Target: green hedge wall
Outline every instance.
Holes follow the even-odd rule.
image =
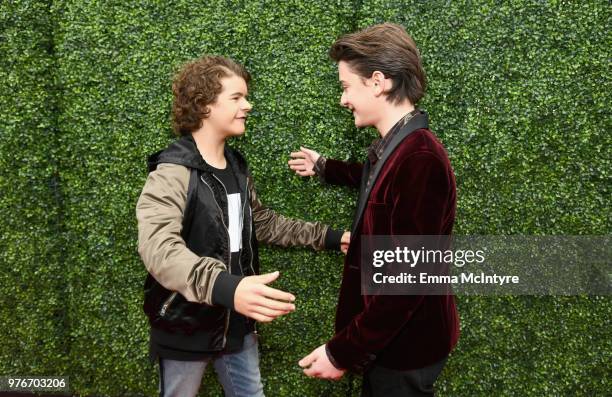
[[[146,177],[145,155],[164,147],[172,138],[170,126],[171,77],[178,64],[205,53],[227,55],[245,64],[254,77],[250,95],[254,106],[245,137],[230,142],[247,156],[264,203],[284,214],[347,228],[351,221],[356,192],[296,177],[287,168],[288,153],[303,144],[337,159],[361,159],[375,131],[354,129],[351,115],[338,106],[340,92],[335,68],[326,51],[337,36],[380,21],[401,22],[414,37],[422,53],[430,85],[421,107],[429,111],[432,128],[446,145],[458,179],[457,234],[610,234],[610,72],[610,5],[606,2],[531,2],[305,1],[113,2],[63,2],[12,1],[0,4],[1,137],[0,258],[4,269],[0,291],[0,375],[68,375],[75,395],[156,395],[157,369],[147,361],[148,326],[141,308],[145,272],[136,250],[135,204]],[[605,395],[610,387],[610,299],[606,297],[459,297],[462,337],[437,385],[440,396],[491,395]],[[260,328],[263,382],[268,396],[358,396],[359,378],[350,376],[337,383],[308,379],[301,374],[297,361],[331,336],[342,261],[340,254],[262,248],[262,271],[281,270],[278,286],[298,295],[297,312]],[[200,395],[223,395],[210,369]]]
[[[53,31],[54,25],[46,1],[3,2],[0,7],[0,268],[0,375],[27,375],[35,373],[67,372],[67,347],[64,342],[69,328],[66,313],[65,272],[59,259],[64,251],[61,189],[58,172],[57,127],[58,108],[55,79],[57,66],[54,51]]]

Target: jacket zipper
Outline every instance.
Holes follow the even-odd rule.
[[[221,218],[222,222],[227,234],[228,246],[228,264],[230,275],[231,273],[231,253],[229,248],[231,243],[230,239],[229,230],[225,222],[222,209],[218,203],[214,195],[214,192],[212,188],[204,179],[202,174],[201,178],[202,182],[210,189],[214,200],[218,208],[221,213]],[[227,335],[229,326],[230,310],[231,309],[227,309],[227,314],[225,320],[225,325],[224,329],[223,338],[222,349],[225,348],[227,341]],[[221,184],[227,196],[227,191],[225,187],[221,181],[213,174],[212,174],[214,178],[218,180]]]
[[[241,218],[241,231],[240,235],[242,239],[244,228],[244,216],[246,201],[247,201],[246,198],[247,194],[245,191],[245,199],[243,203]],[[242,267],[241,260],[241,255],[239,255],[239,265],[242,277],[244,274]],[[243,245],[241,240],[241,246]]]
[[[254,269],[252,265],[253,261],[253,257],[254,255],[251,243],[252,227],[253,222],[252,217],[252,208],[249,202],[249,210],[251,221],[248,227],[249,233],[248,242],[251,256],[249,265],[253,274],[256,275]],[[246,178],[246,182],[245,203],[250,200],[249,196],[248,181],[248,175]],[[254,333],[258,335],[257,326],[257,321],[254,321]],[[244,218],[244,206],[243,208],[243,220]]]
[[[251,203],[249,203],[249,214],[251,217],[251,222],[248,227],[249,229],[249,239],[248,237],[249,245],[249,249],[251,254],[251,258],[249,258],[249,266],[254,276],[255,276],[255,269],[253,269],[253,247],[251,244],[251,236],[252,232],[251,228],[253,227],[253,211],[251,211]],[[249,178],[247,177],[244,179],[246,180],[244,196],[244,202],[242,206],[242,215],[243,223],[242,227],[244,230],[244,213],[246,208],[246,204],[249,199]],[[253,332],[257,335],[257,321],[253,321],[253,328],[254,328]]]
[[[174,300],[178,293],[175,291],[167,298],[162,307],[159,313],[159,314],[162,318],[166,313],[172,301]]]
[[[253,251],[251,243],[252,225],[252,209],[249,203],[249,207],[251,222],[251,224],[249,224],[249,236],[248,240],[250,252],[251,252],[250,263],[249,265],[254,276],[256,274],[252,265],[253,261]],[[246,198],[245,203],[250,200],[248,196],[248,176],[247,179],[247,187]]]

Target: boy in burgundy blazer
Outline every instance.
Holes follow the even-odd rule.
[[[329,184],[346,185],[361,189],[344,268],[333,338],[300,361],[306,375],[329,379],[338,379],[348,370],[363,374],[362,396],[433,396],[433,385],[458,339],[459,325],[454,295],[361,295],[361,236],[374,235],[451,235],[455,217],[456,193],[454,174],[445,149],[428,127],[428,115],[413,106],[425,93],[426,81],[418,50],[413,40],[400,25],[385,23],[343,36],[335,42],[329,54],[338,63],[339,77],[343,91],[340,104],[353,112],[356,127],[374,126],[382,136],[368,148],[368,157],[364,163],[349,163],[325,158],[314,151],[303,147],[291,154],[290,167],[300,176],[318,175]]]

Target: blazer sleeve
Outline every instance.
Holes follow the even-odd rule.
[[[352,163],[331,159],[326,159],[322,177],[322,178],[326,183],[338,185],[343,185],[355,188],[359,188],[360,186],[363,168],[363,163],[353,162]]]
[[[405,159],[395,170],[392,185],[392,205],[390,235],[435,235],[440,234],[449,202],[448,198],[452,187],[445,164],[431,152],[418,152]],[[328,351],[340,368],[348,369],[359,372],[368,362],[373,361],[378,353],[397,335],[419,307],[425,296],[419,295],[376,295],[370,297],[362,312],[357,315],[349,325],[335,335],[327,344]]]

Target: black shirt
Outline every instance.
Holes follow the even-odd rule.
[[[240,255],[242,248],[242,212],[243,204],[235,175],[228,163],[225,169],[220,169],[214,168],[213,173],[222,183],[226,191],[227,196],[229,224],[227,226],[230,236],[231,266],[231,274],[239,276],[243,276],[240,264]],[[238,312],[231,311],[225,352],[239,351],[242,347],[244,337],[250,330],[247,329],[247,318]]]

